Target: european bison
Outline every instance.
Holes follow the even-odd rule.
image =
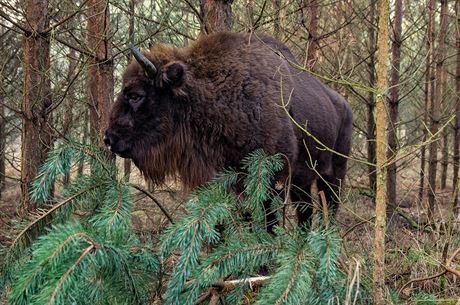
[[[309,74],[298,69],[296,59],[287,47],[270,36],[254,34],[219,33],[202,37],[188,47],[178,48],[159,44],[144,54],[132,47],[134,59],[124,73],[122,90],[113,106],[109,124],[104,141],[111,151],[125,158],[131,158],[143,174],[159,185],[169,176],[179,176],[185,187],[190,189],[207,182],[218,172],[228,167],[238,168],[243,158],[256,149],[261,148],[268,154],[283,153],[289,161],[292,178],[291,200],[298,203],[297,212],[300,223],[307,222],[312,212],[310,194],[311,185],[316,179],[318,190],[324,191],[328,201],[335,208],[334,197],[346,172],[346,156],[350,153],[352,126],[352,113],[348,104],[341,96]],[[274,212],[267,215],[267,223],[273,223]],[[284,179],[288,176],[286,171],[276,179]],[[292,120],[309,131],[302,131]]]

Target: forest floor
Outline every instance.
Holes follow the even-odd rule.
[[[443,272],[445,259],[460,245],[459,234],[447,235],[450,211],[450,190],[439,191],[437,210],[433,219],[429,223],[426,214],[426,205],[418,203],[418,193],[413,190],[399,190],[398,208],[412,219],[412,223],[396,214],[391,217],[387,232],[386,255],[386,277],[387,287],[394,294],[399,291],[399,299],[403,299],[406,304],[417,304],[412,301],[424,295],[430,295],[436,298],[436,303],[425,304],[460,304],[460,286],[453,274],[449,274],[431,279],[427,277]],[[359,269],[361,282],[372,283],[373,223],[374,208],[372,199],[359,188],[345,190],[346,198],[335,218],[343,239],[343,252],[342,259],[351,271]],[[170,223],[156,204],[144,195],[137,192],[134,196],[135,207],[132,213],[133,227],[142,240],[157,242],[159,234]],[[0,202],[0,246],[7,246],[17,232],[18,215],[16,210],[20,200],[20,188],[16,181],[8,180]],[[173,183],[167,187],[154,191],[155,197],[175,219],[184,214],[187,195],[178,190],[177,184]],[[459,221],[453,220],[453,232],[459,232]],[[412,279],[427,278],[408,285],[402,290],[400,289]],[[136,180],[142,181],[137,175]],[[453,261],[460,262],[460,258]]]

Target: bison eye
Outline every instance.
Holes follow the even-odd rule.
[[[127,96],[128,99],[130,103],[135,103],[139,101],[141,97],[139,94],[135,93],[129,93]]]

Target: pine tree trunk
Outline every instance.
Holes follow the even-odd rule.
[[[49,26],[48,13],[48,0],[28,0],[26,4],[26,12],[29,28],[24,37],[24,76],[22,109],[23,113],[22,126],[21,171],[21,177],[22,211],[34,209],[36,205],[30,201],[29,190],[31,183],[37,174],[41,164],[45,161],[51,140],[50,133],[47,126],[47,121],[48,117],[47,110],[51,104],[51,95],[49,74],[50,56],[50,43],[49,34],[43,32]]]
[[[135,5],[135,0],[130,0],[129,3],[129,10],[130,14],[129,19],[128,34],[128,38],[129,42],[134,43],[134,29],[135,23],[134,25]],[[124,175],[128,181],[130,177],[131,173],[131,160],[126,158],[124,160],[123,158]],[[128,64],[130,63],[132,55],[128,52],[127,59]]]
[[[454,136],[453,167],[453,182],[452,180],[453,188],[453,203],[455,211],[455,214],[458,214],[459,210],[458,202],[460,181],[459,180],[460,152],[459,154],[460,146],[460,0],[456,0],[455,6],[456,12],[457,21],[456,26],[456,42],[457,54],[455,86],[456,90],[456,118],[454,128]]]
[[[366,132],[367,140],[367,161],[372,164],[376,164],[375,126],[375,119],[374,115],[375,101],[375,97],[373,92],[369,92],[367,104],[367,128]],[[376,0],[371,0],[370,13],[370,22],[368,30],[369,32],[369,40],[370,52],[368,68],[369,72],[369,83],[371,87],[375,87],[376,80],[375,79],[375,63],[376,41],[375,25],[376,19]],[[369,165],[368,168],[369,188],[374,194],[376,189],[376,170],[375,165]]]
[[[432,101],[430,109],[431,119],[431,123],[430,130],[431,134],[436,134],[439,129],[439,125],[441,117],[441,104],[443,92],[443,88],[442,87],[444,75],[443,70],[443,63],[445,55],[445,42],[447,27],[447,0],[440,0],[441,4],[440,28],[438,38],[438,44],[436,52],[436,71],[435,94],[434,98]],[[429,205],[428,214],[429,219],[432,219],[433,214],[436,202],[437,171],[438,157],[438,141],[433,141],[430,145],[429,149],[430,153],[429,160],[429,180],[430,188],[428,194]],[[435,9],[430,7],[430,10]]]
[[[318,26],[318,0],[310,0],[308,8],[309,8],[309,24],[308,29],[309,33],[308,37],[307,58],[307,67],[309,70],[313,70],[315,65],[317,61]]]
[[[0,91],[0,200],[2,197],[2,192],[5,185],[6,175],[5,159],[6,137],[6,127],[4,107],[4,99],[2,91]],[[3,39],[0,42],[0,51],[3,55],[4,51],[4,43]],[[0,38],[4,37],[4,28],[0,26]],[[3,76],[0,72],[0,89],[3,84]]]
[[[427,46],[426,64],[425,81],[425,97],[424,120],[425,126],[429,126],[428,116],[429,112],[429,108],[434,98],[434,73],[432,65],[433,63],[433,53],[435,38],[434,13],[435,4],[435,0],[427,0],[428,15],[427,36],[428,37],[426,46]],[[419,198],[419,203],[423,202],[424,194],[425,179],[426,167],[426,147],[424,144],[421,148],[421,158]],[[428,130],[424,127],[423,134],[423,143],[427,140],[428,134]]]
[[[67,90],[67,99],[65,105],[65,109],[63,123],[63,128],[62,133],[67,136],[69,134],[73,121],[73,107],[75,103],[74,98],[75,98],[74,93],[73,85],[72,83],[75,76],[76,66],[77,63],[75,50],[71,49],[68,55],[69,61],[69,66],[67,76],[67,84],[69,87]],[[68,185],[70,181],[70,168],[65,174],[63,178],[63,182],[64,186]]]
[[[397,175],[396,177],[397,167],[396,163],[391,161],[396,157],[398,151],[397,140],[397,122],[398,118],[399,96],[400,67],[401,65],[401,44],[403,8],[402,0],[396,0],[395,5],[395,15],[393,25],[394,35],[393,33],[392,52],[392,67],[390,88],[391,87],[389,103],[389,116],[388,139],[388,154],[387,156],[391,163],[388,166],[387,188],[388,192],[388,202],[394,205],[397,201]]]
[[[0,92],[0,200],[2,197],[2,192],[5,185],[5,174],[6,176],[5,167],[5,156],[6,138],[5,125],[4,110],[3,101],[4,103],[3,97]],[[0,83],[1,85],[1,80]]]
[[[216,32],[227,31],[231,30],[233,23],[233,19],[231,7],[233,0],[201,0],[201,13],[204,23],[203,25],[205,34],[210,34]]]
[[[375,305],[386,305],[384,296],[385,286],[385,242],[386,220],[387,191],[386,188],[386,171],[385,166],[387,151],[387,139],[386,135],[387,121],[387,115],[385,101],[385,93],[387,89],[388,55],[388,47],[387,43],[389,40],[388,26],[389,16],[389,0],[380,0],[378,9],[379,15],[378,31],[377,79],[377,89],[379,92],[376,99],[376,167],[377,174],[375,203],[376,205],[375,218],[374,262],[374,272],[373,276],[374,290],[373,300]]]
[[[442,147],[441,176],[441,186],[440,186],[442,190],[445,190],[447,185],[447,178],[449,159],[449,142],[448,138],[449,134],[449,128],[445,128],[442,133]],[[445,85],[443,85],[444,89]]]
[[[281,25],[281,0],[273,0],[274,12],[275,16],[274,23],[274,35],[277,39],[281,40],[282,36]]]
[[[90,136],[89,125],[90,124],[89,119],[89,111],[85,108],[83,115],[83,122],[81,123],[83,127],[83,129],[81,133],[81,141],[83,145],[87,144]],[[84,171],[84,160],[80,158],[78,165],[77,171],[78,175],[82,175]]]
[[[88,91],[91,103],[90,119],[91,125],[91,133],[93,142],[102,145],[103,136],[108,126],[109,112],[113,97],[113,87],[114,83],[113,76],[113,64],[111,44],[110,18],[109,6],[107,0],[89,0],[87,12],[88,17],[87,30],[87,43],[93,54],[88,69],[89,76]]]

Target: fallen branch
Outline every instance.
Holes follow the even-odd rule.
[[[235,288],[238,284],[249,284],[250,288],[261,286],[271,277],[269,276],[261,276],[257,277],[254,277],[242,279],[232,280],[222,280],[216,283],[211,287],[204,293],[195,301],[194,305],[198,305],[203,303],[210,297],[209,305],[213,304],[217,304],[219,300],[219,292],[228,292]]]
[[[447,273],[451,273],[460,278],[460,271],[455,269],[456,268],[451,267],[451,264],[453,260],[460,252],[460,247],[454,251],[454,252],[447,261],[445,265],[441,264],[441,265],[445,270],[437,274],[426,277],[417,278],[409,281],[400,288],[398,292],[400,295],[404,288],[405,288],[409,285],[416,282],[424,281],[433,279],[444,275]]]
[[[248,284],[250,288],[260,286],[270,279],[270,276],[258,276],[260,277],[255,277],[240,279],[235,280],[221,281],[214,284],[213,286],[227,292],[231,290],[236,286],[240,284]]]

